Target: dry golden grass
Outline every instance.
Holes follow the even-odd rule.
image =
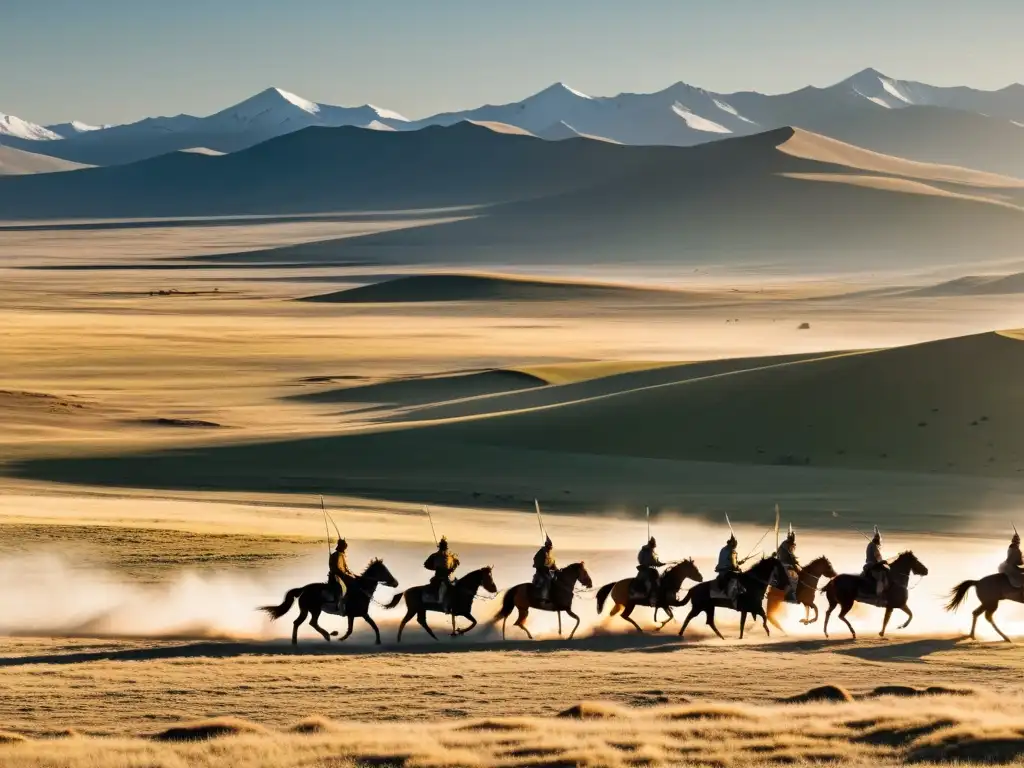
[[[981,695],[972,697],[929,697],[909,715],[891,702],[849,702],[839,704],[752,706],[697,705],[636,710],[598,702],[583,702],[572,709],[583,716],[555,718],[505,718],[393,724],[317,720],[277,731],[235,718],[218,718],[181,725],[161,732],[116,738],[85,737],[15,741],[0,746],[0,765],[24,768],[61,765],[70,768],[129,766],[333,766],[348,765],[519,767],[532,766],[717,766],[721,768],[766,768],[770,766],[827,764],[857,766],[947,763],[956,760],[958,765],[1017,765],[1024,754],[1024,717],[1005,702]]]

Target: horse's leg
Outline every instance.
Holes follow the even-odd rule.
[[[397,642],[401,643],[401,640],[404,628],[409,621],[416,615],[417,610],[409,606],[407,612],[407,613],[400,623],[397,636]]]
[[[664,609],[666,613],[667,617],[664,622],[663,622],[656,627],[654,631],[657,632],[661,630],[669,623],[674,619],[673,613],[670,607],[666,606]]]
[[[747,613],[744,609],[739,613],[741,614],[740,639],[742,640],[744,636],[744,630]]]
[[[827,639],[829,637],[828,630],[828,624],[830,616],[838,604],[832,593],[826,593],[829,604],[825,617],[823,627],[824,634]]]
[[[654,607],[654,611],[652,621],[657,622],[657,617],[659,609],[659,606],[656,604]]]
[[[463,635],[467,633],[477,626],[477,621],[472,614],[467,612],[462,616],[466,618],[472,623],[468,627],[458,630],[458,635]]]
[[[352,635],[354,627],[354,621],[355,617],[348,613],[347,617],[347,629],[345,634],[340,638],[338,642],[343,641]]]
[[[631,614],[635,606],[630,603],[620,617],[622,618],[634,626],[639,633],[643,633],[642,628],[638,625],[636,621],[631,618]]]
[[[994,621],[993,615],[998,606],[998,601],[995,606],[985,610],[985,617],[998,634],[1008,643],[1012,643],[1011,639],[1001,631]]]
[[[456,637],[460,634],[457,632],[456,617],[454,613],[452,613],[451,616],[452,631],[450,637]]]
[[[534,639],[532,635],[525,625],[525,621],[529,613],[529,609],[528,605],[517,606],[518,610],[518,617],[514,625],[518,627],[526,633],[530,640]]]
[[[429,626],[426,619],[426,610],[421,607],[417,615],[417,621],[427,632],[434,640],[439,640]]]
[[[787,634],[784,628],[775,617],[777,609],[781,603],[777,597],[770,591],[768,595],[767,608],[763,615],[764,619],[763,624],[767,630],[767,622],[769,622],[784,634]]]
[[[766,633],[766,635],[770,637],[770,631],[768,627],[768,619],[767,614],[762,611],[758,614],[752,614],[755,620],[759,614],[762,620],[762,625]],[[786,635],[785,630],[780,630]]]
[[[976,639],[975,636],[976,626],[978,618],[985,612],[986,606],[982,603],[973,613],[972,624],[970,634],[970,639]]]
[[[297,633],[299,628],[306,619],[308,614],[308,610],[300,606],[300,613],[296,620],[293,623],[292,644],[297,646]]]
[[[713,604],[705,610],[707,623],[713,630],[720,639],[725,640],[724,636],[720,632],[714,622],[715,607]]]
[[[885,610],[881,631],[879,633],[879,637],[884,637],[887,625],[891,617],[893,611],[893,607],[887,606]]]
[[[905,603],[904,605],[900,607],[903,612],[907,614],[908,618],[902,625],[900,625],[899,629],[905,629],[911,622],[913,618],[913,614],[909,608]]]
[[[380,645],[381,643],[381,638],[378,626],[376,624],[371,617],[367,614],[363,616],[364,620],[368,623],[375,633],[376,641],[375,639],[375,644]]]
[[[315,609],[311,612],[310,621],[310,625],[324,637],[325,641],[330,642],[330,634],[318,624],[318,619],[321,613],[319,609]]]
[[[847,613],[853,608],[853,601],[848,604],[843,605],[838,617],[847,625],[854,639],[856,639],[856,634],[854,629],[846,618]]]
[[[813,620],[809,618],[806,624],[811,624],[816,623],[819,617],[819,611],[817,607],[815,602],[812,601],[809,606],[805,606],[808,610],[808,615],[812,608],[814,612]]]
[[[581,622],[580,618],[569,609],[565,612],[576,621],[573,629],[570,634],[568,639],[572,640]]]
[[[683,622],[680,630],[678,636],[682,637],[687,627],[690,622],[700,611],[696,606],[693,606],[689,614]]]
[[[562,622],[561,611],[557,611],[558,625],[558,632],[560,638],[562,635]]]

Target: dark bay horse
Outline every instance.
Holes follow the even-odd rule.
[[[841,606],[839,617],[848,627],[852,636],[856,639],[856,633],[846,617],[856,601],[886,608],[879,637],[884,637],[887,625],[894,609],[898,608],[908,616],[907,621],[898,628],[905,629],[913,619],[913,615],[907,604],[909,593],[909,579],[911,574],[922,576],[928,575],[928,570],[910,550],[900,554],[890,565],[889,574],[890,586],[881,601],[873,600],[875,583],[860,574],[842,574],[831,580],[821,591],[826,594],[829,603],[824,622],[824,634],[828,637],[827,627],[830,616],[837,605]],[[865,590],[870,585],[871,594],[865,594]]]
[[[973,586],[981,604],[973,613],[972,625],[969,637],[974,640],[976,627],[979,616],[983,613],[990,624],[1006,642],[1012,642],[1010,638],[1002,632],[994,622],[993,615],[1002,599],[1024,603],[1024,590],[1012,586],[1007,576],[1001,573],[995,573],[978,580],[966,580],[957,585],[951,592],[949,602],[946,607],[946,611],[957,611],[969,591]]]
[[[653,606],[643,603],[634,602],[631,593],[631,586],[636,577],[629,578],[608,584],[599,589],[597,593],[597,609],[600,614],[608,597],[612,597],[613,603],[610,615],[615,616],[621,612],[621,618],[633,625],[639,633],[644,631],[631,617],[632,611],[640,605],[646,605],[665,611],[668,618],[654,629],[658,631],[674,619],[671,607],[681,605],[677,600],[677,593],[687,578],[697,582],[702,581],[702,576],[691,557],[671,566],[661,575]]]
[[[512,587],[505,593],[502,606],[495,619],[502,621],[502,631],[504,640],[507,619],[514,609],[518,609],[518,617],[514,624],[525,632],[529,638],[534,639],[524,623],[531,609],[558,612],[559,632],[561,636],[561,615],[563,611],[577,621],[569,637],[571,641],[580,623],[580,618],[571,610],[577,582],[581,583],[587,588],[592,588],[592,580],[583,563],[579,562],[567,566],[557,572],[551,585],[548,601],[542,602],[537,599],[536,590],[531,583],[523,583]]]
[[[799,572],[796,592],[796,600],[805,607],[805,616],[799,623],[806,625],[814,623],[818,620],[819,612],[815,602],[818,584],[821,577],[831,579],[835,578],[837,574],[827,557],[821,556],[812,561]],[[780,631],[785,631],[775,618],[778,608],[785,603],[785,597],[786,589],[770,584],[767,594],[767,606],[766,613],[768,621]],[[814,613],[813,619],[810,614],[812,609]]]
[[[756,618],[760,617],[766,634],[770,635],[763,605],[765,594],[773,574],[782,579],[787,578],[783,566],[777,557],[772,556],[761,560],[746,571],[735,576],[745,591],[738,596],[735,607],[727,598],[712,597],[716,581],[703,582],[691,588],[680,605],[692,604],[691,612],[684,621],[679,633],[681,637],[691,620],[701,612],[706,614],[708,624],[720,639],[725,639],[714,623],[715,608],[726,608],[739,611],[741,616],[740,638],[743,638],[745,622],[748,614]]]
[[[373,559],[362,574],[346,581],[345,614],[348,620],[347,632],[339,640],[345,640],[352,634],[355,617],[363,618],[375,632],[377,645],[381,643],[379,628],[369,616],[369,606],[377,586],[382,584],[394,589],[399,584],[381,560]],[[336,613],[332,610],[334,601],[330,595],[330,587],[327,583],[319,582],[292,589],[287,592],[282,603],[277,606],[264,606],[260,608],[275,621],[288,613],[296,599],[301,612],[293,625],[292,644],[297,644],[298,627],[309,617],[310,625],[315,629],[329,642],[331,636],[338,632],[329,633],[317,624],[321,613]]]
[[[471,613],[473,604],[481,587],[494,595],[498,590],[493,580],[493,568],[488,566],[471,572],[456,581],[449,589],[446,597],[452,620],[452,637],[460,636],[472,630],[478,623]],[[407,608],[407,613],[400,623],[397,639],[400,643],[405,625],[416,615],[418,622],[433,639],[438,639],[426,622],[426,611],[442,611],[446,607],[437,602],[424,601],[425,594],[436,589],[428,584],[411,588],[403,593],[398,593],[386,607],[390,609],[398,606],[404,596]],[[467,618],[472,623],[467,628],[456,630],[456,616]]]

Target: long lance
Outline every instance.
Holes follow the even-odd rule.
[[[776,502],[775,509],[775,522],[774,527],[776,547],[775,550],[778,554],[779,546],[779,539],[780,517],[780,511],[779,506]]]
[[[535,499],[535,509],[542,538],[542,540],[545,540],[547,536],[543,523],[539,503],[537,499]]]
[[[728,513],[725,513],[725,517],[727,524],[730,529],[730,532],[732,536],[736,536],[731,522],[729,518]]]
[[[845,526],[858,533],[867,540],[871,542],[871,537],[867,536],[864,532],[857,528],[844,522]],[[840,517],[839,513],[833,510],[832,513],[833,518],[839,519]]]
[[[434,540],[436,546],[438,543],[436,532],[432,520],[432,516],[429,507],[425,506],[423,508],[428,518]]]
[[[647,531],[648,540],[649,542],[651,537],[650,518],[650,507],[646,507],[646,511]]]
[[[340,541],[342,537],[341,536],[340,531],[332,515],[326,509],[324,502],[322,494],[320,497],[322,509],[327,519],[329,519],[335,530],[338,540]]]
[[[329,532],[328,519],[322,494],[320,497],[324,523],[325,527],[325,542],[328,550],[329,556],[331,552]]]

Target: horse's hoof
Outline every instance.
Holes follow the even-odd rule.
[[[329,634],[333,637],[335,637],[339,635],[338,631],[333,631]]]

